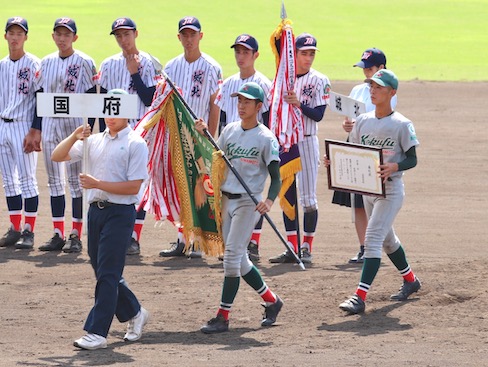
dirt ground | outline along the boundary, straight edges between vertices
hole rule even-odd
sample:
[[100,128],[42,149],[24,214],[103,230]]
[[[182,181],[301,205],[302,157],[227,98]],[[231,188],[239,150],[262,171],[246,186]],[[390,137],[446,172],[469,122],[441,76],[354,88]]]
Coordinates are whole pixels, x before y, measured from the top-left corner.
[[[386,256],[367,300],[366,314],[359,316],[346,316],[337,305],[353,293],[359,280],[360,266],[347,264],[347,259],[357,251],[357,241],[349,209],[331,204],[331,192],[327,189],[325,169],[321,168],[318,187],[320,203],[319,223],[314,244],[314,263],[304,271],[292,264],[269,264],[267,260],[284,249],[269,225],[264,225],[259,267],[270,287],[283,298],[285,304],[275,327],[260,328],[262,312],[259,297],[243,282],[231,313],[230,332],[218,335],[203,335],[198,328],[215,314],[219,302],[223,275],[222,265],[215,257],[198,260],[160,258],[157,253],[176,237],[176,232],[169,222],[157,227],[148,215],[141,239],[142,256],[128,258],[125,276],[142,303],[152,314],[141,341],[129,344],[123,341],[125,326],[114,320],[108,339],[109,348],[97,351],[80,351],[72,346],[73,340],[81,336],[84,320],[93,303],[94,277],[85,248],[80,255],[40,252],[36,248],[51,236],[49,202],[43,161],[39,160],[40,206],[36,228],[36,247],[32,252],[0,247],[0,366],[380,366],[488,366],[488,277],[487,262],[488,134],[483,126],[488,83],[439,83],[409,82],[400,84],[398,110],[414,122],[421,145],[418,149],[419,165],[405,174],[406,198],[404,206],[395,222],[395,228],[405,247],[411,266],[423,283],[422,290],[405,303],[392,303],[388,297],[401,286],[402,279]],[[338,116],[328,112],[320,124],[319,137],[343,140],[345,136]],[[332,90],[347,95],[354,83],[335,82]],[[0,215],[2,233],[8,226],[8,214],[4,203]],[[279,229],[283,229],[279,208],[276,204],[271,215]]]

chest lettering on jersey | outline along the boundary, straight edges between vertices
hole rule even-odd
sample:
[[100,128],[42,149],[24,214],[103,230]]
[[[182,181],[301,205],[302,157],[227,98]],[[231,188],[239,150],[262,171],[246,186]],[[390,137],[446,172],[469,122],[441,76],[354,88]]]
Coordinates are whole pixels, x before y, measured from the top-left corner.
[[388,137],[382,139],[375,137],[373,137],[368,134],[369,135],[362,135],[361,138],[361,144],[363,145],[367,145],[379,147],[383,149],[387,149],[389,150],[393,149],[396,145],[396,141],[392,138]]
[[76,84],[79,77],[81,67],[78,65],[69,65],[67,69],[67,80],[66,80],[64,88],[65,92],[75,92],[76,88]]
[[192,77],[192,80],[193,84],[191,90],[191,96],[194,97],[200,97],[202,93],[202,87],[205,81],[205,72],[202,70],[199,70],[195,71]]
[[26,67],[19,70],[18,77],[18,90],[19,94],[29,94],[30,68]]
[[227,154],[230,160],[231,159],[242,159],[242,158],[255,161],[259,155],[259,149],[256,147],[244,148],[236,143],[232,143],[227,145]]
[[312,99],[313,94],[315,89],[315,86],[312,84],[306,84],[308,85],[304,85],[301,92],[301,102],[306,105],[308,106],[310,103]]

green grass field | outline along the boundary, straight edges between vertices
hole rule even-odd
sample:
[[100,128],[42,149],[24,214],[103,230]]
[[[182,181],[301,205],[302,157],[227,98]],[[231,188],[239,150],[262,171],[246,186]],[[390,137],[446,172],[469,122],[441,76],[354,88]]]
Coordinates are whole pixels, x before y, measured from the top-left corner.
[[[288,16],[292,20],[295,35],[307,31],[317,36],[320,51],[317,55],[314,68],[328,75],[331,80],[360,80],[363,74],[351,66],[359,60],[364,49],[375,46],[381,49],[388,55],[388,67],[396,72],[400,80],[451,81],[488,81],[488,35],[485,26],[488,15],[488,0],[379,0],[372,3],[349,0],[287,0],[285,4]],[[41,57],[56,50],[51,37],[53,23],[56,18],[64,16],[72,17],[77,22],[79,38],[74,46],[93,57],[98,66],[105,57],[120,52],[113,36],[109,36],[111,24],[117,17],[129,16],[136,22],[139,30],[138,47],[158,57],[162,64],[183,51],[176,37],[178,20],[185,15],[195,15],[201,20],[204,36],[200,48],[215,58],[222,66],[225,78],[237,71],[230,46],[239,33],[252,33],[260,43],[260,55],[256,67],[270,78],[274,76],[275,66],[269,46],[270,34],[280,21],[281,0],[250,0],[243,2],[224,0],[148,1],[83,0],[62,2],[51,0],[24,0],[18,3],[10,2],[2,5],[3,22],[10,16],[19,15],[29,20],[29,40],[26,45],[27,50]],[[5,42],[1,54],[8,53]]]

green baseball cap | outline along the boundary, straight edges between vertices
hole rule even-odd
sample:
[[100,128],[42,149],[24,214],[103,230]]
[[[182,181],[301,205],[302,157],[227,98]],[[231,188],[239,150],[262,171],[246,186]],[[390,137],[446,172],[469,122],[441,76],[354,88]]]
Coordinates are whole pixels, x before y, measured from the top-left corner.
[[368,79],[363,80],[368,83],[374,82],[381,86],[387,87],[388,86],[396,90],[398,89],[398,80],[396,76],[391,70],[386,69],[382,69],[378,71],[370,78]]
[[263,90],[257,83],[253,82],[248,82],[244,84],[243,84],[236,93],[232,93],[230,97],[235,97],[239,95],[241,95],[246,98],[249,99],[256,99],[262,102],[264,102],[264,92]]

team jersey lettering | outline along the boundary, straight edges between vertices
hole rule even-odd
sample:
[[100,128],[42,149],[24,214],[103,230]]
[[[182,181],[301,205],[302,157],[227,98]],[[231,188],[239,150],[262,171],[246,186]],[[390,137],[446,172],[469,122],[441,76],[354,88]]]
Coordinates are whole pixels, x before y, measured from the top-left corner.
[[19,81],[18,88],[18,92],[25,95],[29,93],[29,83],[30,79],[29,77],[30,73],[30,69],[27,67],[20,70],[19,69],[18,77]]
[[256,160],[258,156],[259,158],[260,153],[258,147],[244,148],[236,143],[232,143],[227,146],[227,154],[229,157],[229,159],[239,159],[243,158],[245,159]]
[[361,138],[361,144],[363,145],[367,145],[379,147],[383,149],[393,149],[396,145],[396,141],[393,139],[389,137],[382,139],[380,139],[376,137],[372,137],[368,134],[369,135],[362,135]]

